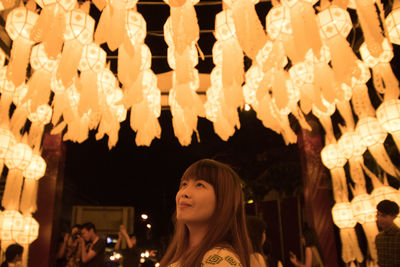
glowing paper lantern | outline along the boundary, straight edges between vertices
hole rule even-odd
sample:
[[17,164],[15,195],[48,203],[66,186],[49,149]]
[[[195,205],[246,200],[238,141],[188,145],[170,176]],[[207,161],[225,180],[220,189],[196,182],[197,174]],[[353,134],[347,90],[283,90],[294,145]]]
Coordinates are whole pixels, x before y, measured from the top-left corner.
[[12,231],[13,237],[14,240],[20,244],[26,245],[31,243],[35,240],[37,239],[39,230],[39,225],[37,221],[31,216],[29,215],[24,215],[26,216],[22,216],[22,225],[23,223],[22,229],[17,231],[15,230]]
[[365,178],[362,167],[363,160],[362,156],[367,148],[361,141],[360,136],[356,132],[352,131],[342,133],[344,134],[339,138],[338,143],[339,149],[344,156],[348,159],[350,168],[350,174],[352,179],[355,184],[356,188],[362,192],[366,193],[365,182]]
[[16,143],[15,139],[13,135],[8,129],[0,127],[0,173],[2,173],[3,168],[5,159],[9,149]]
[[58,65],[58,60],[53,60],[49,58],[46,54],[45,49],[43,44],[39,44],[33,47],[30,59],[31,66],[35,70],[33,74],[30,78],[28,84],[28,91],[25,100],[31,99],[31,103],[30,103],[32,110],[36,110],[38,106],[43,104],[47,104],[49,100],[51,91],[51,81],[53,73],[56,69]]
[[[77,69],[82,54],[83,46],[92,42],[93,38],[93,34],[95,22],[93,18],[89,16],[86,12],[81,9],[75,9],[68,14],[66,20],[66,29],[64,35],[64,40],[65,40],[61,58],[57,72],[57,79],[62,79],[63,85],[67,87],[71,85],[73,77],[77,76]],[[86,2],[83,6],[90,5],[90,2]]]
[[368,245],[370,254],[373,261],[377,262],[377,252],[375,244],[375,240],[376,236],[379,232],[376,224],[376,206],[372,202],[371,196],[365,193],[354,196],[353,200],[352,198],[351,204],[353,211],[353,213],[358,222],[362,225],[364,231],[367,238]]
[[360,250],[357,239],[356,233],[354,228],[357,222],[356,218],[354,217],[352,209],[352,205],[348,202],[340,202],[342,203],[337,203],[333,206],[332,211],[333,222],[340,228],[340,235],[342,243],[342,258],[344,262],[348,263],[353,261],[357,259],[358,263],[363,261],[363,255]]
[[315,90],[313,82],[314,82],[314,70],[312,65],[304,62],[294,64],[290,69],[289,72],[291,80],[293,81],[293,85],[300,91],[300,105],[303,112],[307,114],[311,111],[314,94],[314,90]]
[[31,31],[37,20],[38,16],[37,14],[29,10],[24,7],[20,7],[14,9],[8,14],[5,28],[8,34],[13,41],[10,59],[7,70],[7,77],[17,86],[21,85],[25,81],[26,75],[26,69],[28,65],[30,52],[31,47],[33,43],[30,39]]
[[80,115],[84,114],[90,110],[95,113],[99,113],[98,109],[99,97],[98,93],[97,78],[98,73],[105,68],[106,57],[106,53],[102,48],[95,44],[91,43],[83,47],[82,54],[78,67],[79,70],[81,71],[80,80],[82,87],[78,110]]
[[0,103],[0,123],[3,124],[7,122],[8,122],[9,116],[8,118],[10,105],[11,104],[15,90],[15,86],[14,83],[7,78],[7,72],[8,67],[4,67],[0,69],[0,90],[1,94]]
[[41,7],[41,11],[38,20],[33,29],[31,35],[31,39],[36,42],[40,42],[44,45],[44,49],[49,58],[56,59],[61,51],[62,46],[63,42],[63,35],[65,30],[66,24],[66,19],[67,13],[73,10],[77,4],[77,0],[36,0],[36,3]]
[[399,151],[400,151],[400,100],[396,99],[385,101],[377,108],[376,114],[377,118],[383,129],[391,134],[394,140]]
[[383,145],[387,135],[385,131],[381,127],[377,119],[373,117],[364,117],[359,120],[356,127],[356,130],[361,138],[361,140],[365,146],[367,146],[371,154],[380,166],[388,173],[393,176],[400,176],[399,170],[394,166],[389,157]]
[[400,33],[399,29],[400,21],[400,8],[396,7],[398,8],[394,8],[387,16],[385,20],[388,31],[390,42],[400,45]]
[[348,193],[345,173],[343,167],[346,163],[346,159],[342,153],[341,153],[339,148],[337,144],[329,144],[324,147],[321,151],[321,156],[322,162],[331,172],[334,197],[336,202],[341,202],[345,201],[348,197]]
[[0,229],[1,247],[4,252],[10,244],[15,243],[15,242],[13,238],[13,233],[21,232],[23,228],[23,218],[21,214],[17,211],[15,210],[11,210],[5,209],[0,215]]
[[346,40],[346,38],[352,28],[352,24],[349,13],[345,10],[333,5],[330,6],[330,7],[318,13],[318,20],[321,32],[321,37],[328,46],[330,50],[332,67],[336,78],[339,83],[345,83],[349,85],[351,84],[351,76],[355,74],[358,78],[357,72],[358,72],[356,61],[357,58],[350,47],[350,46]]
[[31,112],[28,117],[28,118],[31,122],[32,123],[30,128],[28,138],[30,145],[34,148],[39,148],[41,143],[42,135],[43,137],[44,126],[50,122],[52,114],[52,108],[48,105],[47,104],[43,104],[43,105],[38,106],[35,112]]

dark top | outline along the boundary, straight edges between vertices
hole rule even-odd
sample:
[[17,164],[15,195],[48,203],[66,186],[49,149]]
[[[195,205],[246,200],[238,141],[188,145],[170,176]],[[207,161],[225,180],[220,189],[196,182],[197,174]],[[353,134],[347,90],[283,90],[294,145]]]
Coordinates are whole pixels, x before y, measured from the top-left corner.
[[5,261],[0,265],[0,267],[8,267],[8,263],[9,262]]
[[376,237],[375,241],[377,250],[378,260],[378,265],[381,267],[391,267],[400,266],[400,230],[395,224],[390,230],[386,231],[381,231]]
[[120,250],[121,255],[122,253],[123,259],[123,266],[126,267],[138,267],[139,265],[140,257],[140,253],[139,249],[135,246],[131,247],[133,248],[128,248]]
[[105,249],[106,245],[105,240],[104,240],[100,238],[92,245],[90,246],[89,247],[88,251],[92,250],[96,252],[96,256],[88,262],[86,263],[82,263],[81,267],[101,267],[105,266]]

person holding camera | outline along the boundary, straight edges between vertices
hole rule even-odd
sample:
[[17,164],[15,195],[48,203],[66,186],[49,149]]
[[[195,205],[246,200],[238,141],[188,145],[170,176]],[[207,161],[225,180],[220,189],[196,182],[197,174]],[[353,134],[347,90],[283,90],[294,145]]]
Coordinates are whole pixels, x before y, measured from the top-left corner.
[[60,247],[57,254],[57,259],[64,259],[65,265],[63,263],[63,266],[68,267],[79,267],[80,265],[81,255],[81,251],[79,248],[79,240],[78,238],[80,234],[81,229],[81,225],[76,224],[78,225],[74,225],[71,229],[71,232],[64,235],[64,239],[63,242]]
[[80,245],[81,255],[81,267],[105,267],[105,251],[106,245],[105,241],[97,234],[95,225],[89,222],[82,225],[81,235],[78,237]]

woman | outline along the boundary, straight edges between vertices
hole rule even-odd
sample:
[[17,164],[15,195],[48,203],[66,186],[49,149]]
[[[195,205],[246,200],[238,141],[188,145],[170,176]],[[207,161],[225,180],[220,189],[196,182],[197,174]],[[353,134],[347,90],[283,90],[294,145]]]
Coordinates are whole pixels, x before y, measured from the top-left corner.
[[81,229],[81,225],[76,224],[72,227],[70,233],[66,233],[64,236],[63,242],[60,247],[57,253],[57,258],[60,259],[64,259],[66,263],[62,266],[69,267],[79,267],[80,265],[80,252],[78,238],[80,234]]
[[210,159],[204,159],[194,163],[186,170],[181,179],[180,187],[176,197],[176,223],[174,236],[161,262],[161,267],[177,267],[238,266],[249,267],[249,256],[251,252],[251,245],[247,233],[243,194],[239,177],[229,166]]
[[312,229],[307,229],[303,232],[303,236],[301,240],[305,248],[305,263],[303,263],[299,261],[294,253],[290,251],[290,260],[295,266],[300,267],[323,267],[324,265],[320,255],[321,255],[318,248],[318,242],[315,231]]

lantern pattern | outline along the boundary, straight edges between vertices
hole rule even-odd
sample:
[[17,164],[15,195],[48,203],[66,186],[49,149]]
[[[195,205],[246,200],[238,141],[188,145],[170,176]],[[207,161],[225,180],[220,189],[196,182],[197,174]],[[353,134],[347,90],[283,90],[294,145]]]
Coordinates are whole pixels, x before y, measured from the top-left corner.
[[11,244],[15,242],[13,238],[13,234],[16,233],[22,232],[23,226],[23,219],[22,215],[17,211],[15,210],[11,210],[5,209],[0,215],[0,229],[1,247],[3,251],[5,251],[7,247]]
[[400,151],[400,100],[396,99],[392,99],[383,102],[377,109],[376,114],[378,120],[383,129],[391,134],[399,151]]
[[346,38],[352,27],[352,25],[349,13],[345,10],[333,5],[330,6],[330,7],[322,11],[317,14],[322,39],[329,48],[331,56],[331,62],[333,71],[334,71],[336,80],[341,84],[342,83],[351,84],[351,76],[354,75],[359,76],[356,62],[357,58],[346,40]]
[[357,222],[353,214],[351,204],[348,202],[341,202],[335,204],[332,209],[332,213],[333,221],[340,229],[340,235],[342,243],[342,258],[344,262],[348,263],[352,262],[356,260],[359,262],[363,262],[363,255],[360,250],[357,239],[356,233],[354,228]]
[[[69,87],[72,83],[75,76],[77,76],[77,69],[81,58],[84,45],[90,44],[93,40],[93,34],[95,22],[86,12],[81,9],[75,9],[68,13],[66,20],[66,29],[64,33],[64,45],[59,65],[56,74],[58,79],[60,79],[65,87]],[[87,1],[83,6],[91,5]]]
[[39,225],[37,221],[32,217],[30,215],[26,216],[22,216],[22,229],[17,231],[14,230],[12,233],[13,234],[13,238],[16,242],[20,244],[27,245],[31,243],[35,240],[37,239],[39,230]]
[[7,77],[12,81],[15,86],[18,86],[25,82],[26,76],[26,71],[29,61],[30,50],[33,43],[30,39],[30,35],[33,27],[38,19],[38,15],[24,7],[20,7],[14,9],[8,14],[5,28],[8,34],[13,41],[10,59],[7,70]]

